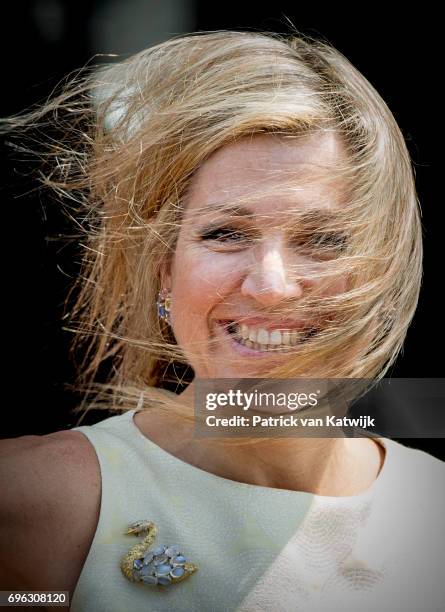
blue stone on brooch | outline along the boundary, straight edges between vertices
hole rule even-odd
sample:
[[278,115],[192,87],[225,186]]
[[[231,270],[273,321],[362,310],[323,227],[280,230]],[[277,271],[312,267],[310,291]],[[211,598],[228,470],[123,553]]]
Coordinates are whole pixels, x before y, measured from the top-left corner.
[[155,567],[153,564],[147,564],[149,565],[144,565],[139,571],[141,576],[146,576],[155,574],[154,573],[156,568]]
[[161,564],[157,566],[155,572],[157,576],[161,575],[165,575],[167,574],[172,570],[172,566],[171,566],[168,564]]
[[181,577],[184,573],[185,571],[183,567],[179,566],[176,566],[178,567],[174,567],[171,571],[170,574],[173,578],[177,578]]
[[169,557],[165,554],[163,554],[156,556],[154,559],[154,563],[155,565],[159,565],[168,561]]
[[176,544],[171,546],[170,546],[165,550],[165,554],[169,557],[173,557],[178,555],[180,551],[180,546]]

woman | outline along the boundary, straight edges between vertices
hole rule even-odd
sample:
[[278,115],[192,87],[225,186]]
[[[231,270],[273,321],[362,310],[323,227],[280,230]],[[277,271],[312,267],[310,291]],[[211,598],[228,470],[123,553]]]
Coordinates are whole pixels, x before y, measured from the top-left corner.
[[[49,151],[56,163],[44,182],[79,202],[81,226],[86,232],[79,296],[72,313],[79,339],[91,337],[80,379],[98,393],[94,404],[121,413],[96,424],[39,437],[31,436],[3,442],[2,546],[6,576],[3,589],[69,590],[74,610],[430,610],[444,609],[442,524],[444,464],[432,457],[389,440],[368,437],[305,437],[232,439],[196,437],[193,407],[199,379],[381,379],[398,355],[416,307],[421,279],[421,226],[411,163],[401,132],[386,105],[366,79],[335,48],[308,38],[225,31],[177,37],[77,81],[42,110],[10,121],[12,126],[30,128],[51,112],[67,136]],[[94,383],[100,365],[112,363],[107,384]],[[146,536],[145,545],[128,552],[139,540]]]

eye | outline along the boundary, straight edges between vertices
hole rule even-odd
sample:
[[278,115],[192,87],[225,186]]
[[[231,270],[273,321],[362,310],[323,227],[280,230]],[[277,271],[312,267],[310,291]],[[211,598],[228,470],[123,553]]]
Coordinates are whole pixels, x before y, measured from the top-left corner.
[[217,228],[211,228],[204,230],[200,233],[200,238],[203,240],[208,240],[220,242],[225,243],[238,242],[245,241],[249,239],[248,233],[242,230],[229,227],[219,227]]
[[340,251],[344,250],[346,246],[346,237],[339,233],[324,233],[322,234],[316,234],[312,237],[311,244],[312,246],[333,249]]
[[347,238],[343,234],[336,232],[316,232],[309,234],[304,234],[295,238],[295,243],[297,246],[314,252],[331,256],[344,251],[347,245]]

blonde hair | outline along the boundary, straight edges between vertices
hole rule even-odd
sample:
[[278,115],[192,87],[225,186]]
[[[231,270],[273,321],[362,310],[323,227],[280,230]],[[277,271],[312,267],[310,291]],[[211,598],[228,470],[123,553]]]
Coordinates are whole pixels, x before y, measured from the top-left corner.
[[[333,131],[340,136],[348,155],[348,164],[338,170],[351,184],[342,225],[354,236],[342,261],[355,280],[347,292],[328,301],[340,313],[332,328],[302,347],[299,357],[269,372],[278,378],[305,376],[381,379],[399,354],[417,305],[421,281],[422,252],[420,212],[411,162],[402,133],[388,107],[370,83],[341,53],[325,42],[297,34],[287,36],[262,32],[216,31],[179,36],[141,52],[124,61],[87,72],[68,83],[63,92],[38,109],[3,121],[4,132],[53,125],[64,137],[48,144],[43,183],[73,204],[71,213],[83,234],[81,272],[74,288],[79,292],[70,315],[74,354],[85,345],[77,386],[96,396],[88,405],[117,410],[132,409],[140,397],[160,398],[156,391],[175,381],[187,383],[194,376],[170,328],[158,319],[156,305],[162,267],[174,251],[187,194],[195,172],[212,153],[227,144],[253,134],[278,134],[291,138],[314,132]],[[107,382],[95,383],[100,366],[112,362]],[[323,308],[323,302],[311,296],[305,306]]]

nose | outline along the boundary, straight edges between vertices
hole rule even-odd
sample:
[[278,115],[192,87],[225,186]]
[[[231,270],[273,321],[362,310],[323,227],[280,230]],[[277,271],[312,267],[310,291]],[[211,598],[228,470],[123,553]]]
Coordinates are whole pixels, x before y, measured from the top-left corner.
[[261,304],[265,306],[272,306],[287,298],[298,298],[302,296],[303,292],[303,288],[302,283],[295,278],[295,271],[289,270],[286,253],[281,240],[274,240],[258,246],[257,252],[253,254],[254,261],[243,281],[241,288],[241,295],[253,298]]

